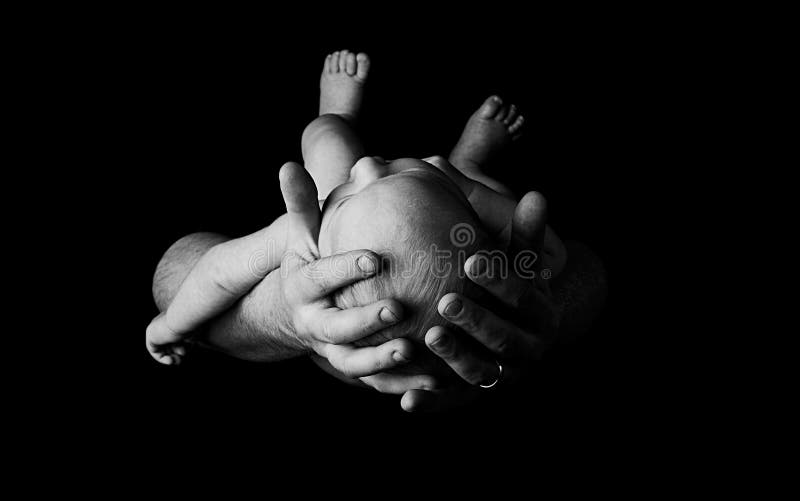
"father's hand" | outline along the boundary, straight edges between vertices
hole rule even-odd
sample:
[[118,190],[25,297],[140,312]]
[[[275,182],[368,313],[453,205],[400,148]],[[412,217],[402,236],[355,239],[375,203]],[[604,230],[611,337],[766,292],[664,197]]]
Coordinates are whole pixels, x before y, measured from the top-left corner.
[[294,337],[297,344],[327,359],[334,368],[350,377],[362,377],[388,370],[404,363],[410,358],[411,343],[404,339],[395,339],[376,347],[357,348],[348,344],[394,324],[402,318],[402,307],[396,300],[387,299],[365,306],[342,310],[335,306],[329,295],[339,288],[373,275],[379,271],[380,261],[376,254],[368,250],[357,250],[320,259],[317,244],[321,217],[314,183],[307,171],[297,163],[289,162],[280,170],[280,185],[287,208],[288,226],[286,251],[281,264],[280,275],[282,310],[286,314],[284,329]]
[[512,227],[512,241],[505,260],[487,259],[479,254],[470,257],[464,265],[469,278],[518,314],[520,319],[519,325],[503,318],[459,294],[451,293],[441,298],[438,307],[439,314],[460,328],[483,347],[477,350],[457,333],[441,326],[433,327],[427,332],[425,340],[431,351],[445,361],[463,380],[463,384],[439,391],[412,390],[404,394],[400,404],[406,411],[433,410],[448,407],[475,399],[484,391],[492,391],[479,387],[509,384],[520,378],[540,355],[544,346],[554,335],[559,323],[558,310],[552,300],[541,258],[546,219],[546,201],[540,194],[531,191],[520,201],[516,209]]

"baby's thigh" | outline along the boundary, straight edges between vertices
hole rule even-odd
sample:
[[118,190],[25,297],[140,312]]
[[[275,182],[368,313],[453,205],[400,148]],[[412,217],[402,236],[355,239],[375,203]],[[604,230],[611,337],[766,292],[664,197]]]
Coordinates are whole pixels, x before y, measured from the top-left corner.
[[322,115],[309,124],[304,131],[302,141],[302,150],[305,167],[311,175],[316,184],[320,199],[325,199],[333,189],[348,180],[350,170],[357,160],[365,155],[363,145],[353,129],[346,121],[335,115]]

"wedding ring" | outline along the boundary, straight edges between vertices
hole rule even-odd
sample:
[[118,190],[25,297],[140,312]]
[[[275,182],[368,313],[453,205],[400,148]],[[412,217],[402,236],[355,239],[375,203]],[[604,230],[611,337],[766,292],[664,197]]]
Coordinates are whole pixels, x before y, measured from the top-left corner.
[[486,385],[481,384],[479,385],[481,388],[488,389],[493,387],[497,385],[497,384],[500,380],[503,374],[503,366],[497,361],[495,361],[498,367],[498,375],[496,379],[490,384]]

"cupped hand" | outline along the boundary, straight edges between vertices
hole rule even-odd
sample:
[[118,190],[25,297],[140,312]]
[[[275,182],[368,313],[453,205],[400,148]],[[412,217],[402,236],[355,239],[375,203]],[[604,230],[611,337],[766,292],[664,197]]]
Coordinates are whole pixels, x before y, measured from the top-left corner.
[[[429,349],[446,363],[460,378],[460,382],[447,388],[432,391],[413,389],[405,392],[400,405],[407,411],[436,410],[453,406],[476,399],[481,393],[519,380],[541,354],[542,350],[554,336],[559,324],[559,312],[552,298],[547,280],[548,274],[541,259],[546,225],[546,202],[543,196],[531,191],[517,205],[512,225],[511,242],[503,260],[487,259],[479,253],[470,257],[465,264],[466,275],[512,311],[516,319],[509,320],[459,294],[451,293],[442,297],[438,305],[440,315],[464,332],[460,332],[441,326],[432,327],[426,334],[425,341]],[[465,339],[465,335],[471,337],[479,346]],[[480,385],[493,387],[484,390]]]
[[344,310],[336,307],[330,296],[335,290],[373,275],[379,271],[380,259],[373,251],[357,250],[321,258],[317,245],[321,218],[316,188],[308,172],[297,163],[291,162],[284,165],[280,172],[280,184],[287,210],[288,227],[286,251],[281,263],[281,308],[284,313],[284,330],[292,334],[297,344],[325,358],[338,371],[351,378],[367,376],[389,370],[403,364],[410,358],[411,343],[404,339],[395,339],[378,346],[361,348],[355,347],[351,343],[383,329],[402,319],[403,311],[399,301],[386,299],[364,306]]

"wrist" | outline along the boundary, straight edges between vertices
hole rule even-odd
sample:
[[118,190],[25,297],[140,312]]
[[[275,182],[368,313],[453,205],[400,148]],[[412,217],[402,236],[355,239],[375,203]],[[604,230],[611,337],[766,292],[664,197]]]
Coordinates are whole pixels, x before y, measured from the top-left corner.
[[278,327],[277,331],[286,345],[299,353],[305,355],[313,354],[315,351],[310,342],[300,335],[297,323],[288,304],[281,298],[274,310],[275,317],[274,322]]

